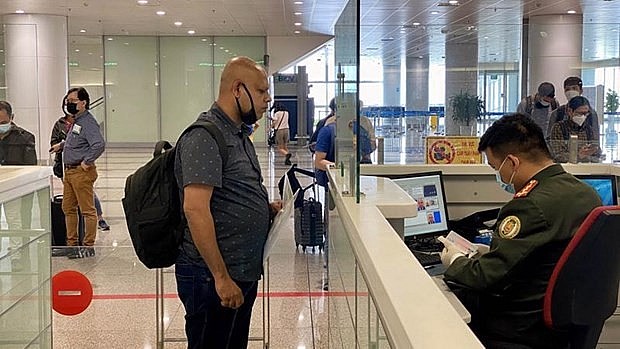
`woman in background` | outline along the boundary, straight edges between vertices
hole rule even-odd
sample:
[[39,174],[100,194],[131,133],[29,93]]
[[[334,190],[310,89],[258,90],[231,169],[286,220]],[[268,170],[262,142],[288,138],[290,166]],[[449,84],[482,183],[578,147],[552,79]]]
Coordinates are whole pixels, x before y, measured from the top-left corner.
[[556,163],[568,162],[570,150],[569,144],[571,135],[577,135],[578,141],[577,162],[600,162],[602,153],[599,143],[599,139],[598,134],[594,134],[593,128],[586,120],[590,113],[590,105],[588,100],[582,96],[578,96],[573,98],[568,102],[566,110],[568,119],[563,120],[555,123],[552,128],[549,140],[549,148]]

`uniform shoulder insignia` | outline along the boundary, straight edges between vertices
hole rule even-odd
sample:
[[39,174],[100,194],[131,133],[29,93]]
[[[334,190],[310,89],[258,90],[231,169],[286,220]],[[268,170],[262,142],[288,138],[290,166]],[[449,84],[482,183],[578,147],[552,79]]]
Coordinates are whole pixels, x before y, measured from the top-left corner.
[[504,218],[499,225],[499,237],[507,239],[511,239],[518,235],[520,231],[521,226],[521,222],[517,216],[512,215]]
[[532,179],[517,193],[514,196],[514,198],[518,198],[525,197],[529,194],[531,190],[537,186],[538,182],[537,180],[533,179]]

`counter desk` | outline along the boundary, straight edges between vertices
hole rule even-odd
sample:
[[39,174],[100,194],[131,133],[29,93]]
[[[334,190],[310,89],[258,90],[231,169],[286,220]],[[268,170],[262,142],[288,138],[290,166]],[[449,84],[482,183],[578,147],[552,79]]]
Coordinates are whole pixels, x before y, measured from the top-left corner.
[[[439,171],[443,173],[447,206],[450,219],[458,219],[480,210],[502,207],[512,196],[499,189],[495,176],[495,171],[485,164],[478,165],[362,165],[360,171],[362,175],[383,176],[405,175],[414,173]],[[616,181],[620,175],[620,165],[603,163],[582,163],[578,164],[562,164],[563,168],[568,172],[575,175],[615,175]],[[620,346],[620,311],[618,309],[605,324],[598,343],[601,348],[616,348]]]
[[0,170],[0,321],[0,347],[41,348],[52,348],[51,299],[51,255],[50,204],[50,177],[52,172],[50,167],[27,166],[23,167],[3,166]]
[[[494,170],[486,164],[472,165],[364,165],[360,166],[361,175],[380,176],[388,176],[403,175],[424,172],[441,171],[443,176],[448,214],[450,219],[458,219],[466,216],[474,212],[501,207],[511,199],[511,195],[499,189]],[[566,171],[575,175],[583,175],[610,174],[620,178],[620,166],[615,164],[589,163],[579,164],[561,164]]]
[[335,209],[329,212],[328,257],[329,291],[335,296],[329,297],[329,328],[330,342],[341,342],[343,347],[350,347],[353,342],[361,348],[483,348],[481,344],[427,272],[414,258],[388,220],[393,221],[417,215],[417,208],[413,199],[389,179],[383,178],[362,176],[360,185],[362,193],[359,204],[354,197],[343,195],[343,184],[348,182],[336,171],[330,171],[330,194],[335,204]]

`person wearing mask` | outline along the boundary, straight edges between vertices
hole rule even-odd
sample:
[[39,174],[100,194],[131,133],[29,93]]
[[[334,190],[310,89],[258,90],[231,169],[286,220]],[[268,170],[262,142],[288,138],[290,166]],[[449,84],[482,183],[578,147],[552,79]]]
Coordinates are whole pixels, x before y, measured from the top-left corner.
[[[67,96],[64,96],[62,102],[61,107],[64,115],[57,120],[52,130],[50,141],[51,146],[58,144],[64,141],[74,121],[74,117],[66,111]],[[104,218],[101,203],[96,193],[94,193],[94,202],[97,214],[98,228],[104,231],[109,231],[110,227]],[[54,175],[62,180],[64,176],[64,171],[62,159],[62,152],[55,153],[53,168]]]
[[555,123],[552,128],[549,140],[549,146],[555,162],[568,162],[570,157],[570,135],[577,135],[577,162],[600,162],[602,153],[602,150],[599,145],[599,138],[597,137],[593,128],[587,121],[590,114],[591,108],[588,100],[582,96],[576,96],[571,99],[567,105],[565,112],[569,118]]
[[285,165],[291,165],[290,159],[292,155],[288,149],[288,144],[290,139],[289,122],[289,113],[285,106],[278,103],[275,108],[275,112],[272,120],[271,121],[271,126],[274,131],[275,135],[276,144],[278,148],[279,153],[285,156]]
[[567,348],[567,333],[555,331],[546,327],[543,320],[543,299],[553,268],[579,226],[592,209],[602,204],[596,191],[564,170],[560,164],[554,164],[545,142],[542,130],[531,118],[522,114],[509,114],[493,123],[480,139],[478,152],[485,153],[489,166],[495,171],[499,187],[515,196],[501,208],[489,250],[469,258],[444,239],[440,238],[445,246],[441,254],[442,262],[447,268],[443,277],[473,316],[470,326],[486,348],[509,348],[508,344],[537,348]]
[[257,293],[257,285],[262,273],[263,250],[271,220],[281,208],[282,201],[270,203],[254,146],[248,137],[248,128],[244,125],[252,125],[265,113],[271,100],[266,70],[247,57],[235,57],[227,62],[222,72],[218,98],[209,110],[199,115],[198,120],[210,120],[219,128],[227,144],[228,159],[223,165],[216,139],[204,128],[195,128],[183,135],[177,143],[175,162],[175,173],[183,209],[188,224],[183,237],[175,267],[178,295],[185,308],[185,330],[189,349],[208,348],[247,348],[252,309]]
[[[19,126],[14,121],[14,116],[11,104],[6,101],[0,101],[0,166],[14,166],[37,165],[37,160],[35,138],[33,134]],[[24,196],[21,200],[14,200],[0,204],[3,206],[7,224],[9,229],[17,231],[31,228],[33,201],[33,194]],[[10,258],[13,272],[22,270],[26,261],[22,261],[22,257],[21,253],[17,252],[11,254]],[[23,242],[21,237],[13,236],[9,236],[9,249],[17,249],[21,247]],[[38,197],[40,206],[43,198]],[[0,231],[0,243],[2,234]]]
[[[62,151],[64,172],[63,183],[63,197],[62,208],[64,213],[67,232],[67,245],[72,247],[68,255],[70,259],[96,256],[94,246],[97,230],[97,216],[94,201],[94,184],[98,176],[95,162],[102,154],[105,149],[105,142],[100,131],[99,125],[93,115],[89,112],[90,98],[88,92],[82,87],[70,89],[67,93],[66,111],[75,118],[64,141],[53,145],[49,151],[56,153]],[[84,218],[85,226],[85,234],[82,248],[78,247],[78,206]]]
[[[582,96],[583,92],[583,83],[580,77],[574,76],[566,78],[563,84],[564,88],[564,93],[567,100],[567,104],[562,105],[552,112],[548,128],[547,134],[551,135],[551,129],[554,125],[556,123],[563,120],[569,120],[570,118],[567,112],[568,103],[573,97]],[[600,134],[599,119],[595,110],[591,106],[586,121],[590,126],[596,139],[600,139]]]
[[558,103],[555,97],[555,86],[549,82],[543,82],[538,87],[537,92],[534,96],[530,95],[523,99],[517,106],[517,113],[521,113],[529,116],[542,128],[545,138],[547,138],[547,132],[551,113],[558,107]]
[[15,165],[21,166],[24,165],[37,165],[37,158],[35,144],[35,138],[33,134],[15,124],[11,105],[6,101],[0,101],[0,165],[4,166]]

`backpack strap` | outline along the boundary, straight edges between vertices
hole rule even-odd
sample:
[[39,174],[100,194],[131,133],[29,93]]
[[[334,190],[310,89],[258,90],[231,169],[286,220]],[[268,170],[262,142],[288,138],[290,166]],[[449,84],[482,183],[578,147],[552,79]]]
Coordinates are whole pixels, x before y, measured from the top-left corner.
[[554,110],[558,108],[558,103],[557,99],[553,98],[552,102],[551,103],[551,110]]
[[155,157],[162,154],[165,151],[172,148],[172,146],[169,142],[165,140],[161,140],[156,143],[154,148],[153,157]]
[[534,101],[531,95],[527,95],[529,96],[526,96],[526,112],[530,117],[533,109],[533,105]]
[[563,137],[563,138],[565,141],[569,141],[570,139],[570,121],[567,120],[562,122],[565,123],[560,125]]
[[[275,130],[275,131],[279,130],[280,127],[282,122],[283,122],[283,119],[285,115],[284,112],[286,111],[280,111],[283,113],[279,121],[278,125]],[[276,113],[279,112],[278,110]],[[287,117],[289,116],[287,115],[286,115]],[[274,114],[275,116],[275,113]]]
[[188,132],[194,128],[201,127],[207,130],[214,138],[218,146],[219,152],[222,159],[223,165],[227,163],[228,155],[227,144],[221,131],[212,121],[208,120],[197,120],[192,124],[185,129],[179,138],[179,139]]
[[564,120],[566,115],[566,109],[567,105],[565,104],[566,105],[562,105],[557,108],[556,117],[557,118],[553,121],[558,122]]

